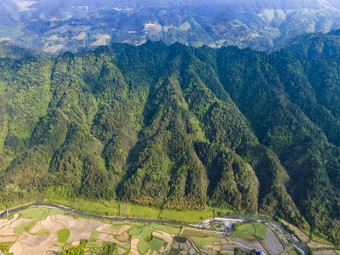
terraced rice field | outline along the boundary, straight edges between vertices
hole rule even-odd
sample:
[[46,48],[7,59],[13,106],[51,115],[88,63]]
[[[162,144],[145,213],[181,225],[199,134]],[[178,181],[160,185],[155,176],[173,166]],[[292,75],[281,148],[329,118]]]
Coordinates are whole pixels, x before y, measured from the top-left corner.
[[[203,230],[188,227],[182,228],[165,224],[147,223],[142,221],[124,222],[108,219],[101,221],[72,215],[61,210],[44,207],[33,207],[21,211],[5,219],[0,219],[0,255],[14,254],[29,255],[58,254],[64,249],[70,249],[74,246],[83,245],[82,240],[87,240],[86,244],[87,254],[91,255],[91,249],[115,244],[118,254],[131,254],[135,255],[144,254],[156,255],[161,254],[195,254],[200,250],[207,254],[230,253],[236,246],[245,252],[254,249],[264,251],[262,244],[265,244],[265,248],[273,255],[279,254],[283,251],[283,247],[272,230],[268,230],[267,225],[260,223],[249,223],[238,226],[238,230],[233,233],[232,238],[226,239],[222,232]],[[291,247],[287,250],[287,254],[293,255],[294,251]],[[185,242],[177,242],[181,237]]]
[[90,247],[106,243],[116,243],[119,247],[119,254],[143,254],[149,252],[152,254],[163,254],[169,252],[173,243],[173,236],[180,234],[180,228],[166,225],[158,224],[139,223],[135,222],[128,223],[116,222],[109,223],[96,220],[74,217],[70,215],[66,215],[64,211],[42,207],[32,207],[19,212],[11,216],[7,219],[0,220],[0,251],[5,254],[13,253],[15,255],[30,255],[55,254],[60,251],[65,247],[70,247],[79,245],[81,240],[88,240]]
[[105,242],[113,242],[122,245],[126,245],[130,242],[123,243],[113,237],[115,235],[120,235],[127,231],[130,227],[129,225],[122,225],[119,229],[115,228],[110,224],[93,220],[80,218],[76,219],[70,216],[66,215],[61,210],[49,209],[37,207],[24,210],[7,219],[0,220],[0,247],[3,252],[17,254],[30,254],[34,255],[45,254],[61,250],[66,243],[78,243],[83,239],[87,240],[94,239],[92,234],[96,231],[98,233],[96,239]]

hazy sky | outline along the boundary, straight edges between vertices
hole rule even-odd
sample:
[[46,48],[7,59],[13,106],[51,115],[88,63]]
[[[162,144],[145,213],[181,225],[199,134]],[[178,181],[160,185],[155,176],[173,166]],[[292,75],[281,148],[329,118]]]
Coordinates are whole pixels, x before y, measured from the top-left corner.
[[[155,6],[177,5],[188,5],[195,6],[205,4],[236,4],[247,5],[247,4],[261,8],[281,8],[285,9],[296,8],[335,8],[340,9],[340,0],[35,0],[38,2],[43,3],[46,5],[55,5],[62,2],[64,6],[71,5],[102,5],[109,6],[111,5],[116,6],[137,7],[146,6],[150,7]],[[22,2],[26,2],[21,0],[11,0],[13,1]]]

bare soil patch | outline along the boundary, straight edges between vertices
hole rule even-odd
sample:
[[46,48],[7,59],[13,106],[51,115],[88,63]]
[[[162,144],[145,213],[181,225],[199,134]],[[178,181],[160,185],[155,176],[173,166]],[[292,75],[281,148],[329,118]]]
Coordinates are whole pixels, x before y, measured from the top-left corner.
[[182,236],[191,237],[196,237],[200,238],[212,236],[216,236],[216,233],[210,231],[200,230],[193,229],[189,228],[184,228],[181,233],[180,235]]
[[0,243],[5,242],[12,243],[10,242],[15,242],[18,238],[18,236],[0,236]]
[[136,239],[131,240],[131,249],[129,254],[138,255],[139,255],[138,249],[137,246],[139,242],[139,239],[135,238]]
[[127,231],[125,232],[124,233],[120,235],[116,235],[115,237],[118,241],[122,242],[126,243],[124,242],[129,242],[130,238],[130,237]]
[[157,230],[154,230],[152,233],[152,235],[159,238],[164,240],[168,243],[172,243],[173,241],[173,239],[171,235],[165,232]]

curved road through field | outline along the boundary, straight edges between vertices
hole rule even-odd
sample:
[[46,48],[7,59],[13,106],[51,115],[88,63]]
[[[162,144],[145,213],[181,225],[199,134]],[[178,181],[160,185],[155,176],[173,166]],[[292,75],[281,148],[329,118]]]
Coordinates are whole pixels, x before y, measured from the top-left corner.
[[[153,223],[160,224],[164,223],[170,225],[183,226],[195,228],[200,229],[205,229],[205,228],[193,225],[187,224],[183,224],[175,222],[163,220],[155,220],[136,218],[119,217],[115,216],[104,216],[87,213],[67,207],[60,205],[53,204],[49,203],[34,203],[22,206],[21,206],[11,209],[8,210],[8,214],[14,213],[28,208],[31,207],[37,206],[41,206],[50,208],[59,209],[75,214],[82,216],[89,217],[97,219],[102,219],[111,221],[126,222],[132,222]],[[4,212],[0,212],[0,219],[6,217],[7,211],[2,211]]]

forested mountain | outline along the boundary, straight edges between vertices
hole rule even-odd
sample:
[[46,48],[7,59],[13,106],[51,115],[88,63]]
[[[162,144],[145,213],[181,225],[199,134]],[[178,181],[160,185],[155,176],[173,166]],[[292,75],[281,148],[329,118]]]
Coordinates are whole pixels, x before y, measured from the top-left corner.
[[49,59],[53,58],[53,56],[49,54],[42,51],[37,50],[27,49],[21,48],[10,43],[6,41],[2,41],[4,42],[0,42],[0,58],[8,58],[15,59],[20,60],[18,59],[37,58],[35,59],[42,58],[49,58]]
[[0,41],[8,41],[18,46],[43,50],[50,53],[75,52],[86,49],[93,49],[102,45],[109,45],[113,43],[127,43],[135,45],[143,44],[148,40],[164,42],[168,45],[177,42],[191,46],[198,47],[205,45],[216,48],[232,45],[244,48],[248,47],[258,50],[270,50],[283,46],[286,41],[298,35],[314,32],[321,32],[326,33],[332,30],[340,28],[340,6],[338,0],[174,0],[62,0],[55,1],[46,0],[0,0]]
[[[137,47],[126,44],[114,44],[110,47],[101,47],[92,52],[69,53],[53,58],[11,58],[11,54],[0,59],[0,202],[5,204],[20,198],[28,198],[34,194],[55,195],[62,197],[83,197],[89,199],[114,199],[165,208],[184,209],[201,209],[207,205],[282,217],[304,228],[309,224],[314,233],[327,235],[333,242],[339,242],[339,220],[340,118],[340,59],[321,51],[314,54],[315,47],[308,47],[307,54],[297,54],[296,45],[272,54],[233,47],[214,49],[208,47],[194,48],[177,43],[167,47],[163,42],[149,42]],[[308,37],[298,43],[304,47],[313,44],[313,38]],[[338,44],[333,43],[334,50],[339,52]],[[338,32],[333,32],[332,36],[338,40]]]

